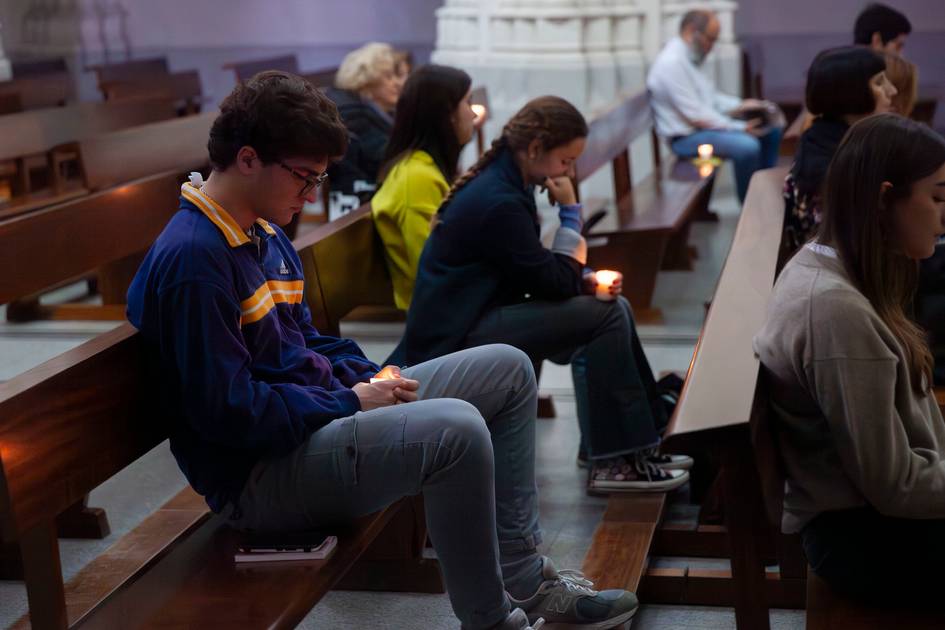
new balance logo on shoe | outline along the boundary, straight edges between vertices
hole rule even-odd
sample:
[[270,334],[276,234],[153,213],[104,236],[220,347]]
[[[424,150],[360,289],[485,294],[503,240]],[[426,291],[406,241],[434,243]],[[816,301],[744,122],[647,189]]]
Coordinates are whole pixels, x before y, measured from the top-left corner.
[[279,272],[281,275],[289,275],[290,273],[289,269],[288,269],[284,260],[282,260],[281,263],[280,267]]
[[568,614],[570,604],[573,597],[564,593],[556,593],[549,596],[548,601],[545,607],[549,613]]

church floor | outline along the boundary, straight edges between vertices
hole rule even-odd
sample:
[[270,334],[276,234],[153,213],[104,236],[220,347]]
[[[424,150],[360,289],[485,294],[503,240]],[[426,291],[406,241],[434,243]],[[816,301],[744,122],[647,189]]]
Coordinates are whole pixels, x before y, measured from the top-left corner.
[[[578,433],[569,368],[548,364],[543,369],[541,389],[554,395],[558,418],[538,421],[538,478],[544,541],[540,550],[554,559],[559,568],[580,568],[607,500],[587,496],[584,490],[585,472],[575,467]],[[735,228],[738,211],[729,168],[722,168],[712,206],[722,216],[719,224],[694,224],[691,240],[700,253],[693,272],[661,272],[653,303],[663,309],[664,323],[658,326],[640,326],[640,335],[654,370],[686,372],[704,315],[704,304],[711,296]],[[103,541],[60,540],[62,565],[67,579],[186,485],[165,443],[91,493],[90,504],[107,510],[113,533]],[[371,628],[432,630],[457,628],[447,596],[335,591],[328,594],[298,627],[306,629],[367,629]],[[0,309],[0,381],[6,380],[114,326],[110,323],[84,322],[42,322],[16,325],[5,323],[5,308]],[[735,628],[734,611],[729,608],[644,605],[631,624],[634,630],[718,630]],[[345,325],[342,333],[361,342],[368,356],[381,361],[400,337],[397,325],[357,324]],[[8,627],[27,611],[26,593],[22,583],[0,581],[0,627]],[[772,611],[772,630],[803,630],[804,611]],[[671,507],[674,519],[695,519],[695,509],[681,501]],[[693,565],[725,569],[724,563],[693,560]],[[81,292],[81,287],[64,290]]]

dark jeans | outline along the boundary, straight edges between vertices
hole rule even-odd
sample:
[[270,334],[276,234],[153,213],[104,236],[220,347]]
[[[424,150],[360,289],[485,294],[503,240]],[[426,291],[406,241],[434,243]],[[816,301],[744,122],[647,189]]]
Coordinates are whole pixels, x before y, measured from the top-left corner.
[[637,335],[629,302],[621,297],[611,302],[602,302],[591,296],[580,296],[557,302],[536,301],[495,308],[482,317],[467,337],[468,347],[501,342],[518,347],[526,353],[538,367],[545,358],[561,365],[571,363],[583,446],[590,457],[598,459],[619,456],[658,445],[667,421],[666,413],[658,395],[653,375]]
[[900,604],[941,606],[942,596],[941,568],[945,562],[945,520],[926,520],[885,517],[870,507],[821,513],[801,531],[803,547],[811,568],[836,591],[857,599],[870,600],[881,605]]

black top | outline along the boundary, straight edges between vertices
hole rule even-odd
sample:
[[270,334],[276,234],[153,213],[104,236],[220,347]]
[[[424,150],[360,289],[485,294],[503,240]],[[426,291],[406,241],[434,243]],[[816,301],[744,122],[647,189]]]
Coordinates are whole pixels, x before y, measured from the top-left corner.
[[440,221],[427,241],[421,256],[404,339],[401,345],[407,364],[415,364],[461,349],[468,333],[485,313],[495,306],[518,303],[531,299],[562,300],[581,294],[581,264],[571,257],[551,252],[542,245],[533,186],[526,185],[510,151],[502,150],[494,161],[458,192],[439,212]]
[[[331,190],[340,192],[346,195],[358,195],[362,203],[369,201],[373,194],[378,174],[392,129],[392,119],[374,105],[361,99],[357,94],[349,91],[330,88],[325,93],[336,105],[349,133],[349,146],[343,159],[328,169]],[[358,181],[368,184],[368,186],[354,184]]]

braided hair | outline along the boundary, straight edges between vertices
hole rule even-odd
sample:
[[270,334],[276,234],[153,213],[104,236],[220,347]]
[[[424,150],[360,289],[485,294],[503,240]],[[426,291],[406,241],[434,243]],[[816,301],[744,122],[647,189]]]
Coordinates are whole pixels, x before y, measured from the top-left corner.
[[472,167],[456,179],[440,207],[440,213],[449,200],[460,190],[496,159],[501,150],[525,151],[533,140],[539,140],[542,151],[547,151],[568,143],[577,138],[586,137],[588,133],[587,123],[578,110],[566,100],[555,96],[543,96],[531,100],[508,121],[500,134]]

